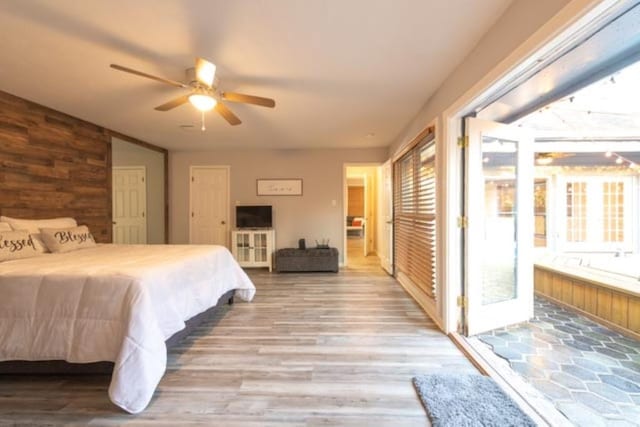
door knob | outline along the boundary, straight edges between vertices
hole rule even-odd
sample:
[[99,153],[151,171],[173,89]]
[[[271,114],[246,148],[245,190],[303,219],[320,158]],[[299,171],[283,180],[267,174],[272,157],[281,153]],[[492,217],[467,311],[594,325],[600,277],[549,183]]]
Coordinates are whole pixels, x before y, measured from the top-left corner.
[[221,220],[221,224],[224,225],[227,223],[223,220],[222,222]]

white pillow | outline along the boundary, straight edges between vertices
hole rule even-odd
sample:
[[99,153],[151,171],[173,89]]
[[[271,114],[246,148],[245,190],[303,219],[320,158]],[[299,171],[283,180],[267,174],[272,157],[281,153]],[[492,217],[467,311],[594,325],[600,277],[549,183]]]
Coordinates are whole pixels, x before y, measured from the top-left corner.
[[79,249],[87,248],[96,246],[95,241],[87,226],[78,226],[80,227],[62,228],[45,228],[41,229],[41,236],[49,250],[54,253],[61,252],[67,252]]
[[42,253],[37,249],[32,236],[28,231],[22,230],[17,231],[0,231],[0,261],[12,260],[37,256]]
[[64,217],[45,219],[22,219],[3,216],[0,216],[0,222],[6,222],[15,230],[26,230],[32,233],[39,233],[40,228],[62,228],[77,227],[78,225],[74,218]]
[[40,228],[64,228],[77,227],[78,224],[74,218],[65,217],[46,219],[22,219],[3,216],[0,216],[0,221],[8,223],[12,228],[14,230],[26,230],[31,233],[37,250],[43,253],[48,252],[48,248],[41,238],[40,233]]
[[12,231],[12,228],[8,223],[4,222],[0,222],[0,231]]

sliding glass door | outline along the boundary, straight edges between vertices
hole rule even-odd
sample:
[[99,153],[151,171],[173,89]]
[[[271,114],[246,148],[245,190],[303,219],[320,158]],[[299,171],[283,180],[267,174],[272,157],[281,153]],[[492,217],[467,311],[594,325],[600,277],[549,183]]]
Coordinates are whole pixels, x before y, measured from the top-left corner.
[[436,295],[436,172],[435,164],[436,152],[434,135],[431,133],[394,163],[394,260],[395,272],[400,281],[409,281],[416,287],[430,300],[435,303]]

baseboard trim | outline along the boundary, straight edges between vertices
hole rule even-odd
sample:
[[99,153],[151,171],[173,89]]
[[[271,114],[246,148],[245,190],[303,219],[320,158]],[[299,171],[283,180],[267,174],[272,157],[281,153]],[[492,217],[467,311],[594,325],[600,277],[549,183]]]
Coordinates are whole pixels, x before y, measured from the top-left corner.
[[435,301],[431,299],[405,275],[399,272],[395,277],[397,281],[412,298],[434,322],[443,332],[444,330],[441,320],[438,315],[437,306]]

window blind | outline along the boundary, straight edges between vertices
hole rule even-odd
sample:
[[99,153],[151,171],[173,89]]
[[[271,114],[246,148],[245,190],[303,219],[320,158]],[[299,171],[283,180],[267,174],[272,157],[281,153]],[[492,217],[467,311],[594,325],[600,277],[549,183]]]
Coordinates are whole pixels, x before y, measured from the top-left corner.
[[396,273],[401,272],[406,276],[428,296],[435,300],[436,259],[436,187],[435,144],[433,132],[394,162],[394,248]]

